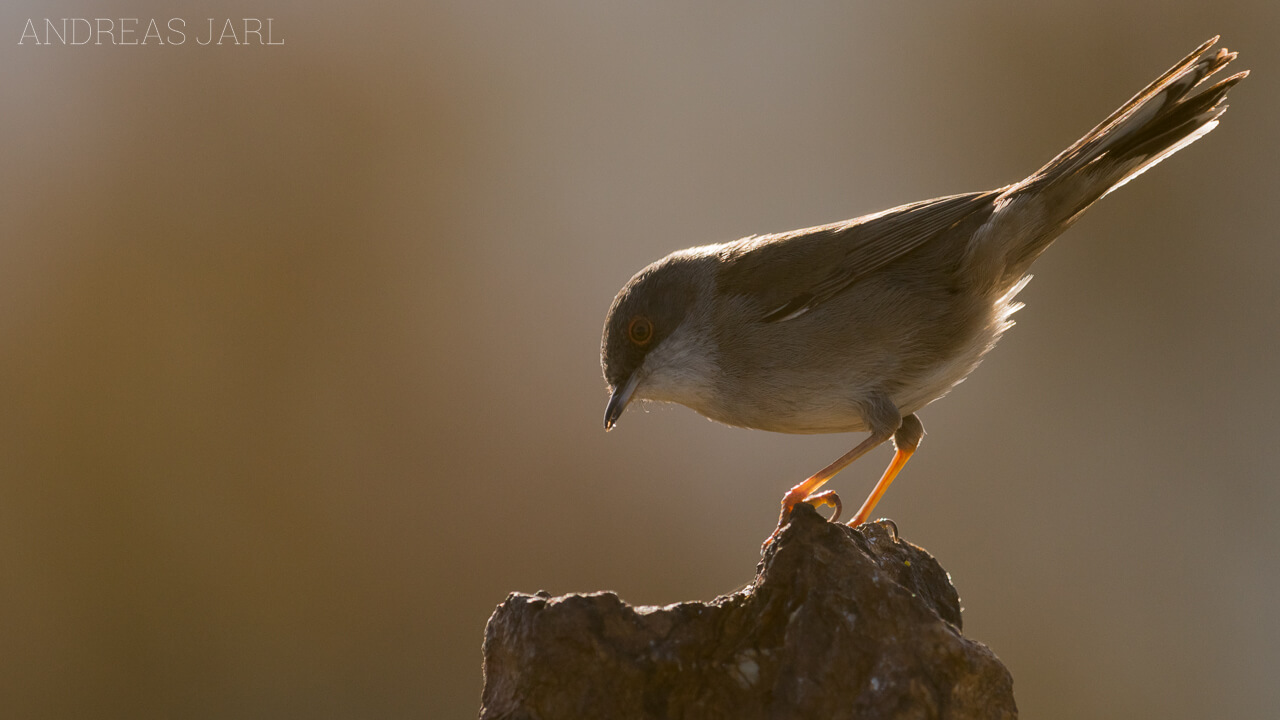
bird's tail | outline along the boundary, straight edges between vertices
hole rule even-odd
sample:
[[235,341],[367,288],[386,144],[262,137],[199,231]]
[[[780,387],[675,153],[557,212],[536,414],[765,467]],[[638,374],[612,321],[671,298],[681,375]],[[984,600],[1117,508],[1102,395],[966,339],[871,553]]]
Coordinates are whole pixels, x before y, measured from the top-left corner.
[[[1222,103],[1228,90],[1249,74],[1245,71],[1228,77],[1198,92],[1191,92],[1234,59],[1236,54],[1225,49],[1211,50],[1219,39],[1215,36],[1159,77],[1084,136],[1025,180],[1005,190],[996,206],[1035,196],[1057,209],[1056,218],[1044,218],[1048,223],[1063,229],[1094,202],[1212,130],[1227,107]],[[1023,262],[1032,259],[1053,239],[1054,233],[1038,247],[1028,247]]]

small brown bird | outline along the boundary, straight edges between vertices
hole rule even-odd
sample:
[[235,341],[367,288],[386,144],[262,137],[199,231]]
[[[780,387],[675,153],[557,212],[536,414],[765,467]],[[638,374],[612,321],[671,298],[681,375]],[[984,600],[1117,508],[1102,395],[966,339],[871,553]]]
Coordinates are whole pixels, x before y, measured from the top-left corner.
[[916,449],[925,431],[915,413],[943,395],[972,372],[1008,327],[1032,262],[1093,203],[1217,126],[1227,91],[1247,75],[1244,71],[1192,92],[1237,56],[1223,48],[1212,52],[1217,36],[1195,50],[1070,147],[1023,181],[995,190],[931,199],[838,223],[677,251],[639,271],[618,293],[608,313],[602,340],[602,367],[611,392],[604,420],[607,431],[633,399],[677,402],[728,425],[790,433],[871,432],[858,446],[790,490],[783,499],[780,526],[796,503],[831,504],[840,512],[839,497],[818,489],[847,465],[892,437],[897,450],[892,461],[850,524],[866,522],[877,502]]

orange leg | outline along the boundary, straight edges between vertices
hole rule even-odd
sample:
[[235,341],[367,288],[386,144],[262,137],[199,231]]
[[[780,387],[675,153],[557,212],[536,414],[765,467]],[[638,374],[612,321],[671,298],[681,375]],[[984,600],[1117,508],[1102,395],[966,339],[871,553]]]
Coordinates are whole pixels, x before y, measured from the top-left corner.
[[848,524],[853,527],[867,522],[874,508],[896,476],[900,472],[917,448],[924,435],[924,428],[916,415],[912,414],[904,418],[894,435],[895,453],[894,458],[860,509]]
[[778,527],[785,525],[792,509],[796,504],[804,502],[814,494],[822,485],[839,472],[857,459],[888,439],[889,435],[872,435],[847,453],[814,475],[792,488],[784,497],[782,501],[782,509]]
[[853,527],[867,522],[874,508],[896,476],[913,454],[915,447],[910,448],[898,448],[892,461],[862,506],[848,524]]
[[[875,506],[916,449],[924,435],[924,429],[917,416],[912,414],[894,420],[895,430],[875,432],[854,448],[819,472],[791,489],[783,498],[781,515],[777,529],[765,542],[763,546],[768,547],[788,521],[791,510],[802,501],[818,507],[825,504],[834,506],[836,513],[830,520],[836,521],[842,508],[839,499],[832,491],[818,492],[819,488],[831,478],[860,457],[892,437],[896,448],[895,455],[889,466],[857,514],[848,524],[854,526],[866,522]],[[890,404],[890,409],[896,417],[896,410]]]

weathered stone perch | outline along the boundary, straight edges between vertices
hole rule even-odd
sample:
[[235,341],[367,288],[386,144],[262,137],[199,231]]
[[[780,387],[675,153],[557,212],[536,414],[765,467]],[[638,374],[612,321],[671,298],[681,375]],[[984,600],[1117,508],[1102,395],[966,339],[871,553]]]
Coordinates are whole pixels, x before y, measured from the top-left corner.
[[512,593],[488,621],[484,645],[484,683],[481,720],[646,719],[859,718],[1012,719],[1016,717],[1011,675],[987,646],[962,636],[959,598],[946,572],[927,551],[897,538],[893,523],[882,521],[854,529],[827,522],[807,505],[800,505],[776,542],[765,552],[754,580],[746,589],[710,602],[631,608],[612,593],[558,596]]

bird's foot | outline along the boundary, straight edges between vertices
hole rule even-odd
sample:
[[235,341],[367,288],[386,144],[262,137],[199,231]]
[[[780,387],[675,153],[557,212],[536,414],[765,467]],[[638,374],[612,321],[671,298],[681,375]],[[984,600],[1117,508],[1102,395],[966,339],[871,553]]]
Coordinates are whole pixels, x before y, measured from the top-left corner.
[[842,512],[842,503],[837,493],[833,490],[826,490],[806,497],[802,502],[811,505],[816,508],[826,505],[832,507],[834,511],[828,522],[837,522]]
[[809,495],[801,496],[794,489],[783,498],[781,515],[776,529],[766,540],[762,546],[762,551],[769,547],[789,520],[790,514],[795,505],[803,503],[819,508],[825,505],[832,507],[834,511],[828,521],[836,523],[842,512],[842,503],[840,498],[834,490],[827,490]]

